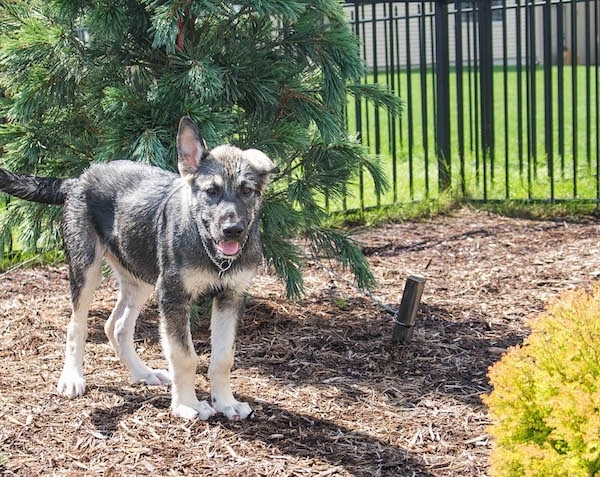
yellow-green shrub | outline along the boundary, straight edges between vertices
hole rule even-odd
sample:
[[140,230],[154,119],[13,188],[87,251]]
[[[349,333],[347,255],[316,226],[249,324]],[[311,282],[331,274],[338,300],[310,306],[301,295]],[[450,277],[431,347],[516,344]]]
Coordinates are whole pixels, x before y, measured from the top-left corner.
[[548,308],[545,313],[530,322],[532,333],[522,346],[513,348],[490,369],[489,377],[494,390],[483,400],[488,405],[492,424],[489,430],[493,440],[491,459],[491,475],[495,477],[562,476],[571,477],[600,475],[600,286],[596,286],[589,294],[583,291],[569,292]]

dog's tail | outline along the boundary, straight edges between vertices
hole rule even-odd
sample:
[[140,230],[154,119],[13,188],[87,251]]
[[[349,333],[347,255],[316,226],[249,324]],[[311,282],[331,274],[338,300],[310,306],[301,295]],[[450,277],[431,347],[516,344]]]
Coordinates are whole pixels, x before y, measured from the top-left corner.
[[60,205],[64,204],[67,192],[77,179],[45,178],[22,174],[17,174],[0,168],[0,191],[4,192],[19,198],[30,201],[48,204]]

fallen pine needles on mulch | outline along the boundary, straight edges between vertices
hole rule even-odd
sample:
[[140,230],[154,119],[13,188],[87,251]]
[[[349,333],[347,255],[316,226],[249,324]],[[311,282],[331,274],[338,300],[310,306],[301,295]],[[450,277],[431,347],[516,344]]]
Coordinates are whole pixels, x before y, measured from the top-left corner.
[[[298,303],[285,300],[283,286],[263,271],[254,283],[247,311],[239,330],[233,384],[237,397],[250,402],[256,412],[252,420],[232,423],[219,416],[207,422],[178,420],[169,415],[169,387],[132,386],[108,344],[102,328],[116,300],[115,283],[105,279],[91,310],[85,365],[88,391],[81,399],[69,400],[56,395],[55,388],[62,365],[65,328],[70,314],[66,266],[14,270],[0,279],[0,474],[36,476],[208,475],[251,476],[485,476],[491,442],[485,430],[489,420],[479,397],[490,390],[485,373],[507,348],[520,343],[528,332],[523,319],[539,313],[552,298],[567,288],[588,287],[600,274],[600,233],[595,222],[536,221],[505,218],[465,209],[430,221],[382,226],[357,233],[380,284],[374,294],[387,305],[397,309],[407,276],[415,273],[428,278],[412,343],[406,346],[390,344],[393,327],[389,314],[336,276],[309,262],[305,273],[307,293]],[[136,344],[139,353],[152,367],[166,367],[158,340],[156,303],[152,300],[139,317]],[[205,318],[194,332],[194,341],[200,358],[196,386],[202,400],[208,396],[209,329]]]

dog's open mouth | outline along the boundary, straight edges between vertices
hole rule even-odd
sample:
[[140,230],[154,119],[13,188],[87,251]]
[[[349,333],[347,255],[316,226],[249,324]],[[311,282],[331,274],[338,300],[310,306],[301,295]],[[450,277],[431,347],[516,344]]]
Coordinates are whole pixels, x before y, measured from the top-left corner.
[[240,248],[240,244],[236,241],[230,241],[222,241],[217,244],[219,251],[225,256],[234,256],[238,253]]

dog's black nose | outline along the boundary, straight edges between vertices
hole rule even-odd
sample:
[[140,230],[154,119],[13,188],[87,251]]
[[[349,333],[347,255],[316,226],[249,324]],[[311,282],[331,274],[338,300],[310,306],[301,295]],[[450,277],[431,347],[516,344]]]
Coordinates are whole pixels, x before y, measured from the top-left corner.
[[226,224],[223,228],[223,233],[226,238],[232,239],[237,238],[241,235],[245,228],[241,222],[236,222],[238,223],[234,223]]

